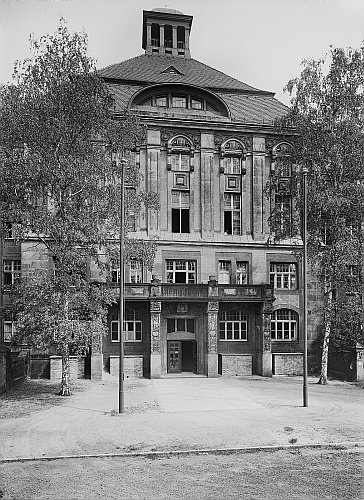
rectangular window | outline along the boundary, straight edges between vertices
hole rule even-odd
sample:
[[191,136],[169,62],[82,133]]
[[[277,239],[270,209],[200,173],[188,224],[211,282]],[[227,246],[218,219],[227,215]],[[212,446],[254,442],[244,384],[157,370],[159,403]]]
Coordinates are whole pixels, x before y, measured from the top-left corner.
[[241,174],[241,159],[242,158],[238,157],[229,156],[224,158],[223,162],[224,168],[224,173],[227,174]]
[[247,327],[247,318],[246,314],[240,311],[236,310],[223,311],[225,312],[220,313],[219,330],[219,336],[220,340],[228,340],[233,341],[242,340],[246,341],[247,339],[248,328]]
[[187,98],[183,96],[172,96],[172,107],[175,108],[186,108],[187,106]]
[[221,284],[230,284],[231,278],[231,262],[229,261],[219,261],[218,266],[218,283]]
[[190,209],[189,207],[190,203],[190,197],[188,191],[182,191],[172,190],[172,233],[190,233]]
[[169,283],[196,283],[196,274],[197,270],[196,261],[190,260],[166,260],[166,281]]
[[4,260],[3,263],[4,286],[5,288],[10,287],[16,283],[19,279],[21,275],[21,261],[19,260]]
[[143,266],[141,261],[135,260],[130,260],[129,267],[129,271],[128,282],[131,283],[142,283],[143,281]]
[[111,272],[111,279],[112,283],[120,283],[120,269],[118,268],[113,268]]
[[168,318],[167,321],[167,333],[183,331],[193,333],[195,332],[195,327],[194,323],[195,323],[194,319],[186,318]]
[[10,314],[5,314],[4,321],[3,321],[4,341],[9,343],[12,339],[15,332],[15,324]]
[[197,110],[202,110],[203,108],[203,102],[201,100],[193,98],[191,98],[191,108]]
[[[126,309],[124,313],[124,321],[123,325],[124,333],[124,342],[142,342],[142,325],[141,316],[139,312],[133,309]],[[119,342],[119,311],[114,311],[111,316],[110,330],[112,342]]]
[[[132,259],[129,264],[125,266],[125,283],[143,283],[143,265],[141,261],[136,260]],[[120,268],[114,267],[111,272],[111,279],[112,283],[120,283]]]
[[190,158],[189,154],[183,153],[175,153],[171,154],[171,166],[172,170],[177,171],[189,171],[190,169]]
[[238,261],[236,263],[236,284],[243,285],[249,284],[248,283],[248,262],[244,262]]
[[297,271],[296,264],[292,263],[270,263],[270,284],[274,286],[275,289],[281,289],[288,290],[297,289]]
[[167,107],[168,103],[167,98],[167,96],[156,96],[155,101],[155,105],[158,107]]
[[241,194],[225,193],[224,196],[224,233],[228,235],[241,235]]

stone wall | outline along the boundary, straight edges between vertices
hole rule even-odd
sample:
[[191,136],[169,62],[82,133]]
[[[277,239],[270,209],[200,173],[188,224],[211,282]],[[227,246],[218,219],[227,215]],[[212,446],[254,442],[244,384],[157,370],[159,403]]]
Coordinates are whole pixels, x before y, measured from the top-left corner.
[[[136,355],[134,356],[124,356],[124,375],[125,379],[130,378],[143,378],[143,355]],[[119,356],[110,355],[110,375],[117,377],[119,376]]]
[[296,375],[303,375],[303,353],[273,353],[273,375],[289,375],[291,376]]
[[244,354],[237,355],[221,355],[221,372],[222,376],[230,377],[241,376],[248,376],[252,375],[252,355]]
[[[73,380],[85,378],[85,357],[79,358],[75,356],[70,356],[70,376],[71,380]],[[62,356],[50,356],[50,380],[57,381],[61,381],[62,375]]]

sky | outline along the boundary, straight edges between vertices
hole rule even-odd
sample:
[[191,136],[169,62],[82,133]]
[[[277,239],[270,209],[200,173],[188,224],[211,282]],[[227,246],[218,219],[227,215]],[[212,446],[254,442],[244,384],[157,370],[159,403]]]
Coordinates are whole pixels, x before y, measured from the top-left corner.
[[55,32],[62,17],[66,20],[69,30],[87,32],[90,55],[96,59],[99,68],[137,56],[144,52],[141,46],[142,24],[142,11],[160,7],[175,9],[193,17],[190,45],[192,57],[254,87],[275,92],[277,99],[289,105],[289,96],[282,90],[289,79],[300,75],[302,59],[312,58],[318,59],[328,51],[329,46],[361,48],[364,38],[364,0],[0,0],[0,83],[7,83],[11,81],[14,60],[29,58],[29,37],[32,33],[36,38]]

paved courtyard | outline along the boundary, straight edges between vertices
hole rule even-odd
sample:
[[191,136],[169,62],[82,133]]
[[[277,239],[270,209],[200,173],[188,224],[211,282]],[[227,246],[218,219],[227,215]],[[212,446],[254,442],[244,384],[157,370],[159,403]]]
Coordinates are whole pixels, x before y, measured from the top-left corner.
[[117,414],[118,402],[118,380],[106,375],[102,383],[83,381],[73,396],[64,399],[61,404],[17,418],[5,418],[1,420],[0,460],[67,456],[166,451],[206,450],[215,449],[324,444],[347,444],[352,447],[364,448],[363,389],[347,383],[333,382],[326,386],[316,385],[317,379],[309,378],[309,408],[302,408],[302,378],[274,377],[270,379],[256,377],[240,379],[193,377],[183,376],[149,380],[125,380],[125,414]]

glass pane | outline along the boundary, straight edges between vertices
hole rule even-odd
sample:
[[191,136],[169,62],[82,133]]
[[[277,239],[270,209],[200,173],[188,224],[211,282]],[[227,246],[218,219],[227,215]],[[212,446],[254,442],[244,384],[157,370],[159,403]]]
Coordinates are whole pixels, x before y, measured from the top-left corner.
[[156,98],[156,106],[167,107],[167,96],[159,96],[157,97]]
[[187,106],[187,102],[186,97],[178,96],[173,96],[172,99],[172,107],[177,108],[186,108]]
[[236,209],[240,209],[241,203],[241,196],[238,194],[233,194],[233,208]]
[[174,332],[175,330],[175,320],[172,318],[167,318],[167,333]]
[[181,170],[184,171],[189,171],[189,165],[190,161],[189,160],[189,156],[185,154],[181,154]]
[[194,319],[187,319],[187,331],[192,333],[196,332],[195,331],[194,323],[195,323]]
[[232,323],[230,322],[229,321],[226,325],[227,335],[227,339],[232,339]]
[[191,101],[191,108],[194,109],[202,110],[202,101],[195,99],[192,98]]
[[113,322],[111,324],[111,340],[115,340],[114,341],[119,339],[119,333],[118,335],[119,330],[119,326],[118,323],[114,322]]

